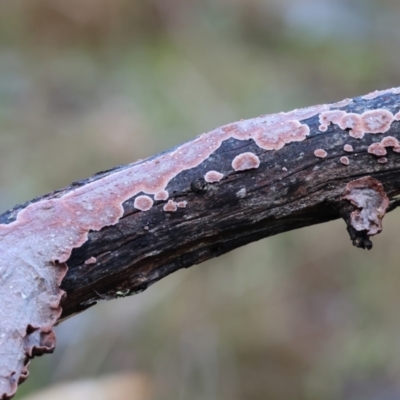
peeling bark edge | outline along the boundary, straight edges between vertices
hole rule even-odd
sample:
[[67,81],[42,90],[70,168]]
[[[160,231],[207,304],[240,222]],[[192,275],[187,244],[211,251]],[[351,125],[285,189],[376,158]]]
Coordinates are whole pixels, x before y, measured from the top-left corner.
[[[368,152],[370,146],[385,139],[386,133],[399,140],[400,89],[395,88],[336,103],[265,116],[226,125],[158,156],[103,173],[18,207],[0,216],[0,248],[4,251],[0,260],[0,270],[7,272],[15,262],[15,254],[6,251],[5,243],[17,243],[26,260],[39,269],[67,263],[69,270],[61,285],[68,295],[63,303],[63,319],[83,310],[100,301],[138,293],[168,274],[220,255],[247,243],[285,231],[334,219],[339,217],[348,182],[367,175],[382,183],[392,209],[397,204],[395,198],[400,192],[400,157],[394,144],[384,163]],[[43,349],[42,343],[35,333],[47,334],[60,314],[51,310],[58,309],[62,293],[59,289],[60,273],[53,272],[48,291],[53,300],[48,315],[37,324],[25,323],[21,338],[27,344],[22,365],[13,374],[14,383],[27,377],[26,363],[32,356],[53,348],[53,344]],[[13,390],[0,395],[4,399],[13,395]],[[218,179],[209,179],[211,171],[218,174]],[[348,158],[348,165],[339,161],[343,156]],[[350,145],[354,151],[351,155],[346,151]]]

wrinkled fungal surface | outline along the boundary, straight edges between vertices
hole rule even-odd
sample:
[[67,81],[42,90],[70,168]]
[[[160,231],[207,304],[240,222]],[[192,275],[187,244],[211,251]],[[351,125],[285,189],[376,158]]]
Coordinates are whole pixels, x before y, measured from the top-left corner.
[[[382,109],[356,114],[336,109],[352,104],[351,98],[341,102],[304,108],[231,123],[216,129],[170,151],[104,175],[57,197],[45,198],[31,203],[19,211],[14,220],[7,224],[0,224],[0,277],[2,289],[0,295],[0,399],[10,398],[15,392],[18,384],[28,376],[27,365],[32,356],[54,351],[55,339],[52,328],[61,314],[60,302],[64,294],[59,288],[61,282],[67,271],[67,263],[73,249],[81,247],[87,240],[89,231],[98,231],[105,227],[117,224],[124,213],[123,203],[133,198],[135,212],[152,212],[155,208],[153,201],[166,203],[156,209],[168,212],[176,212],[178,207],[184,207],[187,203],[170,200],[167,185],[183,171],[195,168],[207,160],[228,140],[251,141],[262,151],[278,151],[288,144],[305,140],[311,131],[306,120],[319,116],[322,131],[326,130],[331,123],[349,131],[350,136],[362,138],[365,133],[385,133],[393,121],[399,119],[399,114],[393,115],[387,110]],[[359,215],[354,215],[354,226],[373,232],[379,230],[379,214],[371,217],[376,226],[367,223],[372,212],[370,205],[378,203],[371,194],[372,198],[357,193],[366,191],[354,187],[345,198],[360,205]],[[260,158],[254,153],[246,152],[231,158],[234,175],[238,171],[257,168],[260,164]],[[189,185],[193,193],[204,194],[208,189],[208,181],[215,181],[220,176],[215,174],[203,177],[204,172]],[[235,194],[240,200],[247,196],[245,187]],[[321,157],[325,151],[321,149],[317,156]],[[96,263],[91,258],[86,264]]]
[[389,200],[385,192],[382,184],[377,180],[369,176],[349,182],[346,187],[342,199],[348,200],[356,209],[351,212],[348,226],[350,235],[355,245],[360,245],[357,241],[362,239],[362,236],[358,236],[356,232],[361,232],[365,235],[367,240],[372,236],[377,234],[382,231],[382,220],[385,214],[389,204]]

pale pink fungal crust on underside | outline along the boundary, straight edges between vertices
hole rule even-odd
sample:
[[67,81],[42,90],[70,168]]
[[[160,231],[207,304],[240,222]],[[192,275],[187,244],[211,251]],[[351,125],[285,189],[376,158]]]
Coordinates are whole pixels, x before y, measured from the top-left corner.
[[181,201],[177,202],[177,207],[180,208],[186,208],[187,204],[187,201],[183,200],[185,201]]
[[162,190],[154,194],[154,200],[159,201],[164,201],[168,199],[169,195],[168,191],[164,190]]
[[151,197],[145,195],[141,195],[141,196],[136,197],[134,201],[134,207],[139,210],[142,211],[146,211],[150,210],[154,203]]
[[321,149],[317,149],[314,151],[314,155],[319,158],[323,158],[327,157],[327,152],[325,150]]
[[170,200],[164,205],[163,210],[166,212],[176,212],[178,207],[177,203],[172,200]]
[[384,146],[382,146],[382,144],[378,142],[379,143],[374,143],[369,146],[368,149],[368,153],[372,154],[376,156],[383,156],[387,154],[387,152]]
[[388,161],[386,157],[382,157],[377,160],[379,162],[377,163],[384,164],[388,162],[386,161]]
[[345,144],[344,147],[344,151],[349,152],[353,152],[354,150],[353,151],[353,146],[349,144]]
[[221,173],[217,171],[211,170],[206,173],[204,177],[205,181],[209,183],[214,183],[218,182],[222,179],[224,175]]
[[346,156],[344,156],[340,158],[340,161],[343,165],[347,165],[345,166],[349,165],[350,161],[348,157]]
[[260,160],[259,160],[258,156],[253,153],[249,152],[245,152],[245,153],[240,154],[234,158],[232,162],[232,166],[235,171],[240,171],[258,168],[260,164]]

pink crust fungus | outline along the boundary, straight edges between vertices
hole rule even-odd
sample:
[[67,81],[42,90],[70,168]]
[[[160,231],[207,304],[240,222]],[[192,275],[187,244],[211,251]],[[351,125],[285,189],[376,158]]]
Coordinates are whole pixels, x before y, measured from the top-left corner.
[[395,137],[391,136],[386,136],[388,137],[384,137],[381,141],[381,145],[385,147],[399,147],[400,145],[398,141]]
[[327,152],[325,150],[321,149],[317,149],[314,151],[314,155],[319,158],[323,158],[327,157]]
[[177,207],[182,208],[186,208],[187,204],[187,201],[180,201],[177,203]]
[[232,166],[235,171],[240,171],[258,168],[260,164],[260,160],[259,160],[258,156],[253,153],[249,152],[245,152],[245,153],[240,154],[234,158],[232,162]]
[[154,198],[157,201],[164,201],[168,199],[169,195],[168,191],[164,190],[158,191],[160,192],[155,193]]
[[134,201],[134,207],[139,210],[142,211],[146,211],[150,210],[153,205],[153,201],[150,197],[145,195],[141,195],[141,196],[136,197]]
[[346,156],[344,156],[340,158],[340,162],[344,165],[346,165],[346,166],[350,164],[349,158]]
[[207,172],[204,177],[205,181],[209,183],[213,183],[218,182],[222,179],[224,175],[221,173],[213,170]]
[[349,152],[353,152],[354,150],[353,151],[353,146],[349,144],[345,144],[344,147],[344,151]]
[[338,107],[336,108],[344,107],[350,104],[353,100],[351,98],[347,98],[338,102],[332,103],[329,105],[332,107]]
[[400,94],[400,88],[398,87],[396,88],[394,88],[382,90],[376,90],[366,95],[362,96],[363,99],[368,100],[372,100],[379,96],[386,94]]
[[92,256],[93,257],[91,257],[84,262],[85,265],[89,265],[94,264],[98,261],[97,260],[96,258]]
[[382,229],[382,220],[389,204],[389,200],[385,192],[382,184],[374,178],[367,176],[348,183],[343,196],[342,199],[348,199],[358,210],[351,212],[351,226],[357,231],[366,231],[367,234],[372,236],[378,234]]
[[379,109],[377,110],[373,110],[364,112],[361,116],[363,121],[364,127],[366,133],[384,133],[389,130],[392,122],[393,122],[394,118],[393,114],[389,110]]
[[319,117],[320,127],[319,125],[319,130],[322,131],[326,131],[330,123],[337,124],[338,124],[340,119],[346,114],[346,112],[341,110],[332,110],[334,111],[329,111],[321,113]]
[[320,124],[319,129],[322,131],[326,131],[328,126],[330,123],[337,124],[342,130],[349,129],[349,135],[358,139],[363,138],[365,133],[384,133],[389,130],[392,122],[394,121],[395,117],[390,111],[383,109],[376,110],[367,111],[361,114],[350,113],[340,110],[322,112],[319,117]]
[[380,157],[377,161],[379,162],[377,163],[384,164],[388,162],[386,161],[388,161],[386,157]]
[[372,154],[376,156],[383,156],[387,154],[387,152],[384,146],[382,146],[382,144],[378,142],[379,143],[374,143],[369,146],[368,149],[368,153]]
[[172,200],[170,200],[164,205],[163,210],[166,212],[173,212],[177,211],[177,203]]

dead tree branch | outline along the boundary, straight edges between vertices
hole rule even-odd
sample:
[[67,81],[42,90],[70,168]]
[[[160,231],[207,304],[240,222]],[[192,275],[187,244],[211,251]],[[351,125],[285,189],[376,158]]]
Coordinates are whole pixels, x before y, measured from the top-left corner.
[[400,190],[400,89],[391,89],[333,104],[323,105],[236,122],[214,130],[176,148],[148,159],[101,173],[63,189],[35,199],[0,216],[0,279],[2,291],[0,298],[0,397],[5,400],[14,394],[18,383],[27,377],[27,362],[35,355],[53,351],[55,343],[52,326],[58,321],[80,312],[102,300],[132,295],[141,291],[176,270],[189,267],[251,242],[286,231],[339,218],[344,218],[354,246],[371,248],[370,236],[380,232],[382,219],[386,211],[395,208]]

